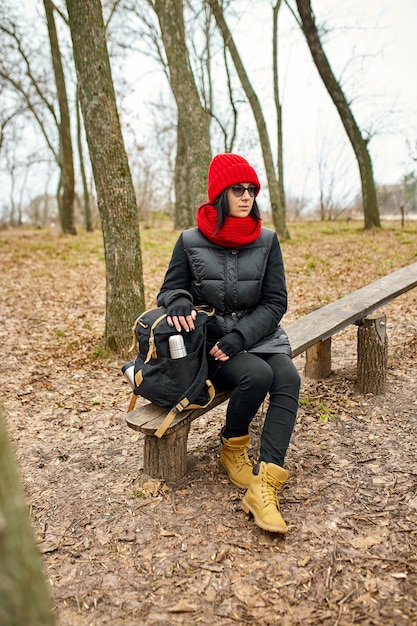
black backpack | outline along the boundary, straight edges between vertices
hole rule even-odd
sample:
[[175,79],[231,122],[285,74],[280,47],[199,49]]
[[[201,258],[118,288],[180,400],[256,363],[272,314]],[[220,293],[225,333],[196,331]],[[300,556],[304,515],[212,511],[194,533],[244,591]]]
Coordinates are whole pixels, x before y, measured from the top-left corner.
[[[133,340],[132,348],[137,347],[138,354],[134,362],[124,364],[122,371],[130,382],[133,392],[128,411],[134,410],[138,394],[157,405],[170,408],[169,412],[155,433],[156,437],[161,437],[179,412],[188,409],[208,406],[216,394],[214,388],[208,377],[208,366],[206,350],[206,324],[209,317],[214,313],[213,309],[197,307],[197,316],[195,322],[195,330],[188,332],[183,331],[179,333],[166,322],[167,315],[164,306],[141,313],[136,319],[132,328]],[[183,337],[186,355],[179,358],[171,358],[169,339],[172,335]]]

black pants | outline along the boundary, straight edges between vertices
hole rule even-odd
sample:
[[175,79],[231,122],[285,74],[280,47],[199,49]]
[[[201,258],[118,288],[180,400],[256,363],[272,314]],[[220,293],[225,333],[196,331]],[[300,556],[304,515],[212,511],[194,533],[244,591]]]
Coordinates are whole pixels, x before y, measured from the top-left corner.
[[270,394],[269,407],[266,415],[262,434],[259,460],[283,466],[286,453],[296,420],[300,385],[300,377],[297,370],[289,356],[285,354],[266,354],[258,355],[242,352],[222,364],[212,379],[215,386],[224,389],[233,389],[226,415],[226,422],[223,434],[225,438],[238,437],[248,434],[250,424],[268,393]]

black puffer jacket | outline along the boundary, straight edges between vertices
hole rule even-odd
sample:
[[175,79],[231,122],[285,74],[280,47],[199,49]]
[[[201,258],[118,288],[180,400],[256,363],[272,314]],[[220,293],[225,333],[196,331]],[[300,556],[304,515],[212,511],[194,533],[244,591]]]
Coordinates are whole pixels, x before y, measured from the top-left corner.
[[188,296],[195,305],[207,304],[215,308],[216,312],[208,327],[209,347],[226,334],[235,329],[244,337],[244,349],[253,352],[284,352],[291,355],[291,350],[287,336],[279,324],[287,308],[287,294],[284,269],[281,251],[276,232],[262,227],[260,236],[255,242],[235,249],[217,245],[205,237],[196,227],[181,234],[175,246],[172,256],[157,302],[158,306],[167,306],[180,296]]

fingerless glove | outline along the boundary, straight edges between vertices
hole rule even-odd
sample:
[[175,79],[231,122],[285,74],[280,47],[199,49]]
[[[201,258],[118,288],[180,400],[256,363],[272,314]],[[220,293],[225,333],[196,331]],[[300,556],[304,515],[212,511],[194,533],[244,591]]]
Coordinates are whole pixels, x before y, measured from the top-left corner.
[[167,315],[171,317],[176,316],[182,316],[186,317],[190,315],[192,310],[195,308],[192,302],[188,298],[184,297],[179,297],[166,307],[167,309]]
[[243,350],[244,344],[244,340],[242,336],[239,331],[232,331],[226,335],[218,342],[218,346],[225,354],[231,358]]

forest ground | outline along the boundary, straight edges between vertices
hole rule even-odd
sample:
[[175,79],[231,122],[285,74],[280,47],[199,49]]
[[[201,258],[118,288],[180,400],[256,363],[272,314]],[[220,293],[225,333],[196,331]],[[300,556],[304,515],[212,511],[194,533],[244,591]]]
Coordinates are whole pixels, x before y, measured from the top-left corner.
[[[281,510],[290,530],[285,537],[261,531],[239,507],[243,492],[234,487],[218,467],[219,431],[224,419],[224,407],[219,407],[193,423],[189,438],[189,472],[179,485],[169,486],[143,475],[142,437],[124,424],[129,392],[119,369],[125,359],[103,352],[105,276],[101,233],[63,236],[54,231],[16,230],[0,231],[0,400],[5,405],[9,431],[21,472],[59,626],[204,624],[211,625],[247,624],[293,626],[408,625],[417,623],[417,354],[416,291],[405,294],[380,310],[387,315],[389,346],[387,390],[382,396],[360,395],[356,389],[356,328],[351,326],[333,338],[331,377],[320,382],[303,378],[298,420],[285,465],[291,474],[281,493]],[[290,306],[283,325],[388,273],[417,260],[417,224],[385,223],[381,230],[365,232],[360,223],[290,223],[291,240],[283,242]],[[161,219],[141,232],[147,304],[153,306],[176,236],[169,223]],[[265,406],[253,422],[251,454],[256,454]],[[294,359],[302,375],[304,360],[302,355]]]

